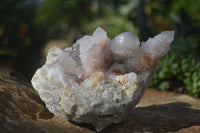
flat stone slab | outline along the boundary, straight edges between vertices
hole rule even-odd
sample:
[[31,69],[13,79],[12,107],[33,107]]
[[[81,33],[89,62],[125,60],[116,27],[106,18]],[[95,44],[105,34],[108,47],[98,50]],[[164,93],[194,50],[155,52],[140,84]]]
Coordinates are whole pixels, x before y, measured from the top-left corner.
[[122,124],[114,125],[103,132],[104,133],[115,133],[115,132],[119,133],[128,132],[126,133],[139,132],[164,132],[191,133],[195,133],[200,132],[200,99],[196,99],[190,96],[186,95],[169,92],[160,91],[152,89],[147,89],[143,97],[140,102],[137,106],[136,109],[131,112],[130,113],[126,120],[121,123]]
[[[0,132],[5,133],[48,133],[91,133],[96,133],[89,125],[83,125],[79,126],[71,123],[67,120],[57,117],[50,113],[44,106],[44,104],[28,82],[18,78],[11,73],[4,71],[0,71]],[[132,110],[124,121],[118,124],[111,125],[100,133],[131,133],[138,132],[136,133],[149,132],[166,132],[189,133],[200,133],[200,99],[196,99],[187,95],[172,93],[174,92],[167,92],[159,91],[152,89],[147,89],[142,99],[135,109]]]

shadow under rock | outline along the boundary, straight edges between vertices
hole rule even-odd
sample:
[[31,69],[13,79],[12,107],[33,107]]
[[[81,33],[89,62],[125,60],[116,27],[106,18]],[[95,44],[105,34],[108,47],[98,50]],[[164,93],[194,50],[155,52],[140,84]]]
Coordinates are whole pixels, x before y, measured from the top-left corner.
[[172,103],[160,105],[153,105],[145,107],[139,107],[131,111],[125,120],[118,124],[115,124],[110,126],[106,129],[101,132],[104,133],[124,133],[143,132],[157,132],[161,133],[162,132],[177,131],[183,128],[189,127],[191,126],[200,125],[200,110],[196,110],[189,108],[191,104],[180,102],[174,102]]

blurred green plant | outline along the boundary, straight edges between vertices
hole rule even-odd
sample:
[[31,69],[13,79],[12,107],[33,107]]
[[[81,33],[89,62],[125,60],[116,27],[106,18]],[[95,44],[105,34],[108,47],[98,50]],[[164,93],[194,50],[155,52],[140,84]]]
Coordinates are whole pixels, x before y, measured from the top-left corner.
[[30,76],[39,63],[41,56],[41,52],[39,52],[48,41],[53,39],[62,40],[67,40],[67,43],[72,44],[79,38],[86,34],[91,34],[97,27],[101,27],[107,31],[110,38],[112,38],[118,34],[127,31],[135,33],[139,35],[141,40],[144,41],[150,36],[152,36],[164,30],[174,29],[176,33],[176,38],[172,45],[172,49],[158,65],[158,70],[153,81],[150,85],[165,90],[180,88],[180,86],[190,94],[196,97],[200,97],[200,72],[199,68],[200,46],[200,7],[199,9],[200,0],[150,0],[3,0],[0,5],[0,61],[4,62],[6,57],[11,58],[17,62],[21,72]]
[[103,0],[56,0],[58,1],[51,0],[42,0],[38,13],[36,17],[36,23],[43,25],[46,31],[46,35],[51,39],[62,39],[67,40],[71,45],[75,40],[79,38],[85,34],[89,34],[93,32],[97,27],[101,27],[107,31],[109,31],[108,34],[111,38],[124,31],[138,32],[134,26],[132,20],[128,19],[126,15],[122,15],[118,10],[122,4],[126,3],[130,0],[117,0],[115,1]]
[[186,40],[183,39],[183,37],[177,37],[173,42],[171,51],[159,62],[156,75],[152,82],[151,81],[150,87],[158,87],[162,90],[169,90],[173,88],[174,91],[175,87],[180,87],[180,86],[185,89],[191,95],[196,97],[200,97],[200,62],[196,55],[196,49],[198,45],[196,43],[193,38],[189,38]]

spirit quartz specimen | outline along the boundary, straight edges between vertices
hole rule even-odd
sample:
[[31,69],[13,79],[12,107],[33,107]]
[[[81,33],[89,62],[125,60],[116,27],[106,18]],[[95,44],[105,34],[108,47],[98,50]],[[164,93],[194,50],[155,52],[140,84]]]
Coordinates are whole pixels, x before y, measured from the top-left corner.
[[37,91],[49,110],[57,116],[70,120],[76,123],[85,123],[93,125],[97,131],[100,131],[110,124],[114,123],[118,123],[124,119],[130,110],[134,108],[141,98],[147,86],[150,82],[154,75],[159,59],[163,57],[170,49],[170,45],[174,37],[174,31],[165,31],[157,35],[153,38],[149,38],[146,42],[141,43],[136,35],[130,32],[121,33],[112,40],[107,37],[107,33],[101,28],[97,28],[92,36],[87,35],[77,41],[73,46],[62,49],[55,47],[50,49],[47,56],[45,64],[40,68],[36,72],[32,79],[33,86]]

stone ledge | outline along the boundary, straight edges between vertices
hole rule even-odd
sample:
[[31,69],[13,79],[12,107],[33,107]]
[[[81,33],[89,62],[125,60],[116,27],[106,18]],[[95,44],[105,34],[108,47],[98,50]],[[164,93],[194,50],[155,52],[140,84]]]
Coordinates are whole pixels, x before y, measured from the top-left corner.
[[[5,72],[0,71],[0,132],[5,133],[19,133],[17,132],[26,133],[26,132],[33,133],[78,133],[95,133],[92,130],[85,127],[81,127],[73,124],[66,120],[57,117],[50,113],[44,106],[44,103],[40,99],[38,95],[31,86],[28,82],[14,76],[12,76],[12,73],[6,70]],[[200,132],[200,99],[196,99],[187,95],[159,91],[152,89],[147,89],[141,101],[137,106],[136,109],[131,111],[128,117],[124,121],[119,124],[109,126],[109,127],[102,131],[102,133],[131,133],[138,132],[136,133],[149,132],[160,132],[195,133]]]

